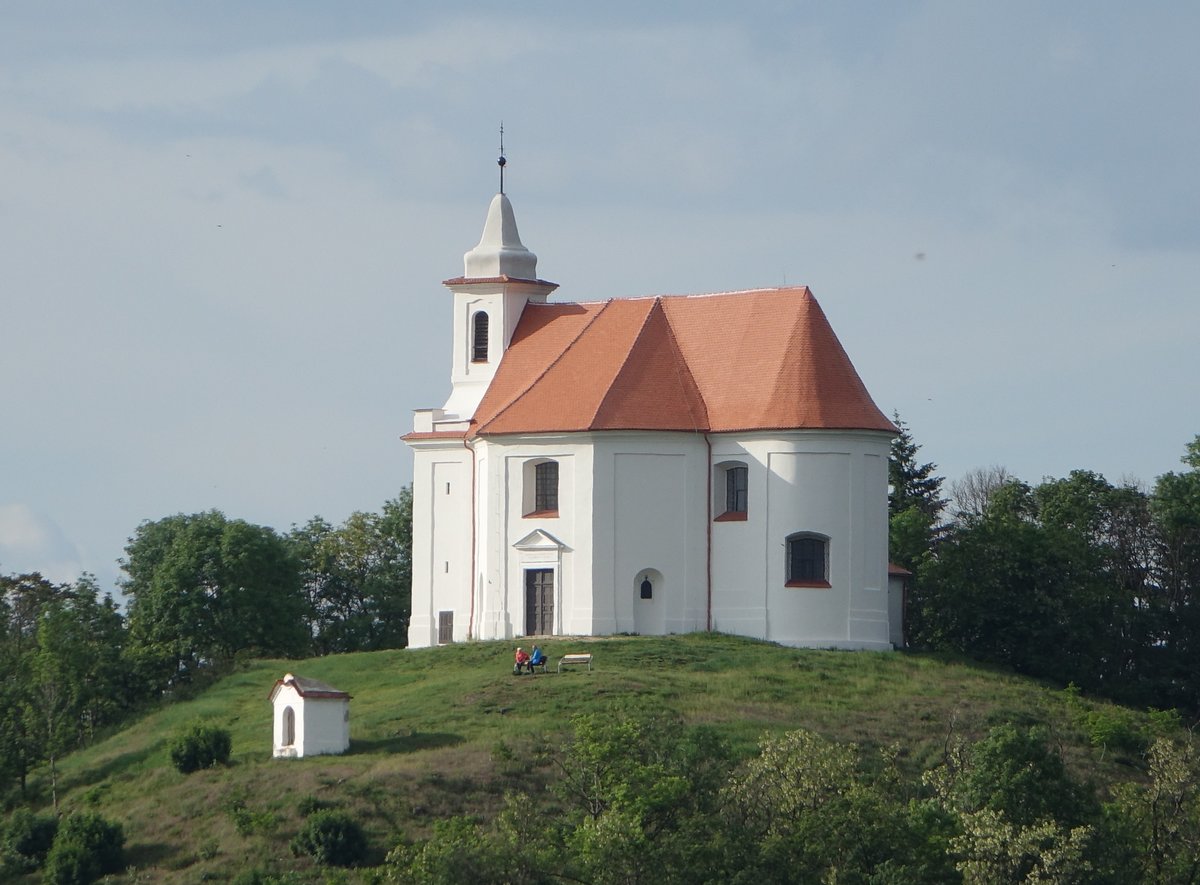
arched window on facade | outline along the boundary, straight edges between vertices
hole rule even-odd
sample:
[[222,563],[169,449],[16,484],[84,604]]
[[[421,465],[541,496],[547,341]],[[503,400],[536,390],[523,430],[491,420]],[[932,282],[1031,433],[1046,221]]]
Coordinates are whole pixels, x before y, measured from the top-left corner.
[[282,746],[293,746],[295,743],[295,714],[292,706],[286,706],[283,712],[283,727]]
[[489,315],[484,311],[480,311],[474,314],[472,336],[472,362],[488,362],[489,323]]
[[786,585],[802,587],[828,587],[829,540],[826,536],[805,532],[790,535],[786,540]]

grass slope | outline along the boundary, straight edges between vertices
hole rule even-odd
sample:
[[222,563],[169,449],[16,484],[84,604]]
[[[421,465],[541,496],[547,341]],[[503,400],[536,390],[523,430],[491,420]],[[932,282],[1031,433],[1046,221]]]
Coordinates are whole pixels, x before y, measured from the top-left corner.
[[[950,730],[972,738],[998,722],[1045,722],[1055,730],[1071,764],[1101,782],[1135,776],[1117,758],[1094,751],[1076,727],[1066,694],[1045,685],[971,663],[920,655],[798,650],[717,634],[546,640],[552,664],[561,653],[592,651],[596,669],[515,677],[511,673],[512,642],[470,643],[431,649],[352,654],[299,661],[257,661],[223,680],[196,699],[167,707],[62,762],[59,779],[63,810],[91,809],[125,825],[130,870],[121,881],[220,882],[245,869],[296,870],[322,881],[306,860],[291,858],[287,844],[303,822],[303,807],[324,804],[342,807],[362,821],[381,857],[400,835],[423,836],[438,817],[468,812],[486,816],[498,808],[505,789],[543,790],[552,770],[523,763],[536,745],[561,745],[575,713],[595,710],[618,716],[665,712],[718,729],[743,754],[753,753],[762,735],[802,727],[868,748],[898,742],[913,771],[936,762]],[[344,756],[272,761],[272,714],[267,693],[286,671],[331,683],[351,694],[351,751]],[[171,767],[167,747],[173,735],[198,717],[227,728],[234,738],[231,766],[184,776]]]

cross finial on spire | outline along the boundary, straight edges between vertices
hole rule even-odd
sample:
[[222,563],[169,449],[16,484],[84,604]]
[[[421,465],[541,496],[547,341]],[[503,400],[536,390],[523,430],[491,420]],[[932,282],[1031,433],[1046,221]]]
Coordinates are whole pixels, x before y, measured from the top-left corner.
[[504,155],[503,137],[504,131],[503,124],[501,120],[500,129],[500,155],[497,162],[500,170],[500,193],[504,195],[504,171],[506,164],[506,159]]

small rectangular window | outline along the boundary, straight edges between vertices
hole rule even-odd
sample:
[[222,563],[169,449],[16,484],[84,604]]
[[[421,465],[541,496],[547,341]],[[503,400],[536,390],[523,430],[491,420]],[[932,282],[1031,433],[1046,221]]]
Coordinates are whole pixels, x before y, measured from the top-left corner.
[[453,642],[453,611],[442,611],[438,613],[438,644],[448,644]]

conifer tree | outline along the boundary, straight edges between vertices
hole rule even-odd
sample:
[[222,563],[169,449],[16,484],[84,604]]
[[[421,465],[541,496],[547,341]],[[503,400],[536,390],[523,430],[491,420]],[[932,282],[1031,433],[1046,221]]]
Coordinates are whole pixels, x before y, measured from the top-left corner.
[[908,427],[897,412],[893,412],[893,420],[900,433],[892,442],[889,464],[889,515],[893,517],[915,506],[927,517],[931,524],[937,521],[947,501],[940,496],[943,477],[936,475],[936,465],[931,462],[918,465],[917,454],[921,447],[914,442]]

